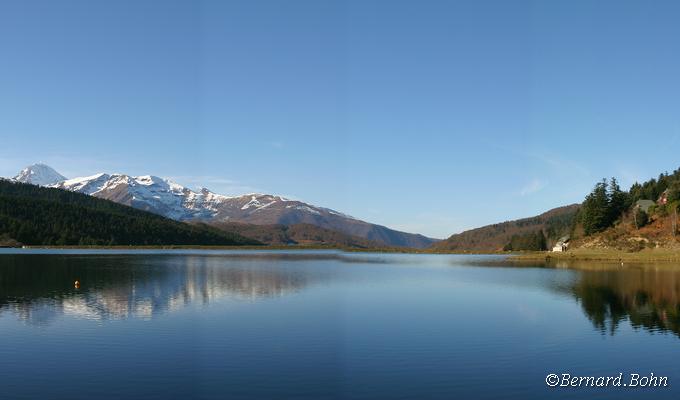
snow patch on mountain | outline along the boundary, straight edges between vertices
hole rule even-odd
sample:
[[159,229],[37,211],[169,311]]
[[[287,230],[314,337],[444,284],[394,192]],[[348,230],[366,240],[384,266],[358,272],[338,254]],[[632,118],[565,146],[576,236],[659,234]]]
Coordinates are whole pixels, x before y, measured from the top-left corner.
[[195,191],[169,180],[151,175],[132,176],[123,174],[108,174],[102,173],[86,177],[67,179],[42,163],[24,169],[15,179],[21,182],[32,183],[87,194],[155,213],[180,221],[200,221],[210,223],[222,221],[232,221],[260,225],[291,225],[301,223],[313,224],[320,227],[354,235],[393,246],[428,247],[434,240],[418,235],[395,231],[382,226],[368,223],[331,209],[316,206],[300,201],[274,195],[255,193],[239,196],[226,196],[215,193],[205,188]]
[[[241,210],[247,210],[251,208],[258,210],[268,207],[280,201],[280,198],[264,195],[251,195],[251,199],[245,204],[241,207]],[[266,200],[271,200],[266,203],[259,201],[264,198]],[[268,196],[272,199],[267,199]]]
[[43,186],[46,186],[65,180],[66,178],[50,167],[41,163],[37,163],[22,169],[13,179],[19,182]]
[[328,215],[351,219],[355,218],[330,209],[313,206],[297,200],[292,200],[281,196],[258,193],[252,193],[240,196],[226,196],[215,193],[205,188],[194,191],[172,181],[151,175],[132,176],[118,173],[111,174],[101,173],[89,176],[67,179],[45,164],[36,164],[23,169],[15,179],[21,182],[30,183],[73,191],[107,199],[160,214],[178,220],[241,220],[273,208],[284,210],[289,209],[312,215]]
[[50,185],[52,187],[70,190],[91,195],[103,189],[108,183],[111,177],[110,175],[102,173],[90,176],[64,180]]

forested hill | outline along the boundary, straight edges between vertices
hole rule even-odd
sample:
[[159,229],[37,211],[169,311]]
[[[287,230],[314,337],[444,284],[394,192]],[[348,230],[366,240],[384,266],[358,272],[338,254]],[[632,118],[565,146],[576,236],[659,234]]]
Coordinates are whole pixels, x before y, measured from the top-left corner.
[[211,225],[229,232],[235,232],[246,237],[252,238],[269,245],[320,245],[356,248],[374,248],[385,247],[384,244],[366,239],[319,227],[311,224],[275,225],[261,225],[247,224],[235,222],[212,223]]
[[541,250],[562,236],[570,233],[580,205],[575,204],[567,206],[556,208],[537,216],[490,225],[455,234],[443,241],[434,244],[431,249],[440,251],[490,252],[504,250],[514,250],[510,246],[515,242],[531,240],[537,243],[522,243],[521,249],[536,247],[536,250]]
[[256,245],[258,241],[203,225],[190,225],[174,221],[154,214],[83,194],[62,190],[0,180],[0,242],[30,245]]
[[670,174],[662,172],[657,179],[651,179],[642,183],[634,183],[628,191],[622,190],[615,178],[604,179],[596,184],[593,189],[586,197],[579,212],[576,228],[572,237],[571,248],[596,248],[631,252],[646,249],[669,249],[676,250],[680,248],[679,212],[680,208],[680,168]]

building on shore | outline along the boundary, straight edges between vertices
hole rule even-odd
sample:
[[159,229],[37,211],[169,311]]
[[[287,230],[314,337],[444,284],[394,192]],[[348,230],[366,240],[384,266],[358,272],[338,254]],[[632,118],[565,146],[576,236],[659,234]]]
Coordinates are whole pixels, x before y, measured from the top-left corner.
[[634,206],[634,209],[638,209],[644,213],[648,213],[649,209],[656,204],[654,201],[650,200],[641,199],[636,202]]
[[568,250],[570,237],[568,235],[560,238],[555,244],[552,249],[552,252],[564,252]]

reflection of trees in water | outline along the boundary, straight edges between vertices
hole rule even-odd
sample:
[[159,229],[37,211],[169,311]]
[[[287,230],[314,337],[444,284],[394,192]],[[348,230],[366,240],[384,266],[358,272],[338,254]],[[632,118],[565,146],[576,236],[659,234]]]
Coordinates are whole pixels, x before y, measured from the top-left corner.
[[[13,255],[0,258],[0,311],[9,310],[29,323],[43,325],[63,314],[72,315],[83,318],[104,320],[137,317],[146,318],[191,304],[207,304],[217,299],[253,300],[265,297],[275,297],[298,291],[314,281],[327,279],[329,271],[312,273],[291,267],[298,259],[294,257],[256,258],[178,255],[132,256],[67,256]],[[79,280],[81,285],[79,289],[74,288],[74,280]]]
[[651,267],[640,269],[627,267],[617,270],[593,270],[581,271],[580,277],[571,289],[572,294],[578,299],[585,313],[595,326],[605,332],[615,333],[622,321],[629,320],[633,327],[662,332],[671,331],[680,337],[680,270],[667,269],[658,269]]

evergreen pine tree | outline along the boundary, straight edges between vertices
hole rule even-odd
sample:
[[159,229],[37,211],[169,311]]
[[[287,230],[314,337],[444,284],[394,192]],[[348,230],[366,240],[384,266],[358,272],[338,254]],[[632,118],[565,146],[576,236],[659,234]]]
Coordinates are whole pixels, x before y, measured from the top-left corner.
[[581,218],[585,234],[588,235],[603,230],[608,226],[611,213],[609,207],[609,197],[607,191],[607,182],[605,178],[602,181],[597,183],[591,193],[586,198],[583,204]]
[[608,219],[605,227],[613,225],[629,205],[628,202],[628,195],[621,190],[616,179],[613,176],[609,184],[608,199],[608,206],[609,210],[608,215]]

